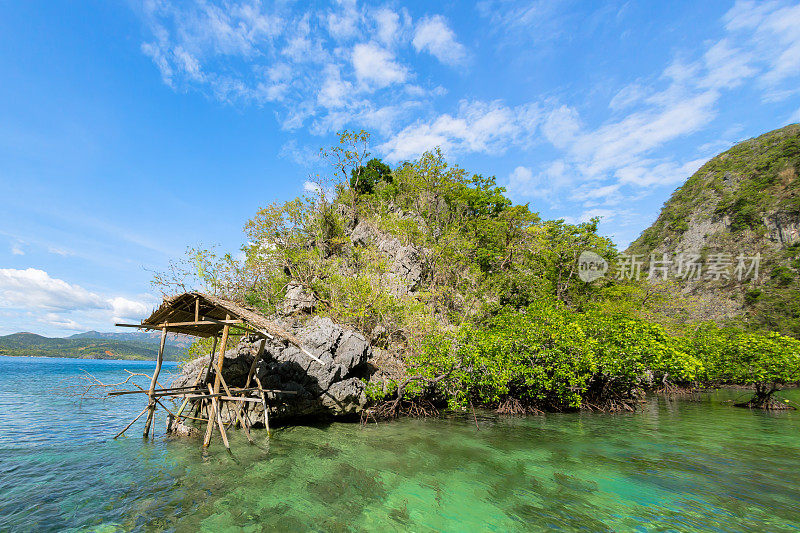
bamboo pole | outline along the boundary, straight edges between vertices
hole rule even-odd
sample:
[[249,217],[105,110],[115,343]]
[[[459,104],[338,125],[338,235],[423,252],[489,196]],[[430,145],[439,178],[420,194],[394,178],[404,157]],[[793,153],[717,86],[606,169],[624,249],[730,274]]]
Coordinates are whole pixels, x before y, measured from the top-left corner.
[[[220,351],[218,356],[216,376],[212,394],[217,394],[219,391],[220,379],[229,332],[229,325],[224,325],[222,339],[220,345]],[[203,445],[207,447],[209,446],[213,428],[214,413],[216,412],[216,403],[213,397],[211,402],[211,412],[209,416],[209,421]],[[230,319],[230,315],[226,315],[226,319]],[[209,389],[211,389],[211,385],[208,383]],[[228,440],[225,436],[223,440]],[[223,427],[220,431],[224,431]]]
[[[212,397],[211,400],[213,408],[216,414],[216,421],[220,431],[222,438],[224,444],[227,449],[231,449],[227,437],[226,432],[221,416],[221,405],[218,405],[216,397]],[[212,388],[210,384],[208,386],[210,392],[212,392]]]
[[162,330],[162,331],[156,366],[153,375],[148,393],[149,398],[149,402],[148,406],[149,410],[143,436],[146,438],[148,437],[153,420],[156,404],[154,396],[154,392],[163,361],[163,356],[167,333],[166,325]]
[[204,447],[208,447],[210,443],[213,432],[213,430],[216,412],[215,411],[215,404],[212,402],[214,398],[210,398],[207,404],[207,410],[206,414],[208,422],[203,444]]
[[209,362],[205,370],[205,376],[203,377],[203,371],[202,368],[196,379],[195,384],[199,386],[202,378],[203,378],[203,386],[207,383],[210,375],[210,371],[212,367],[218,341],[219,340],[217,336],[214,336],[212,343],[211,351],[209,357]]
[[[184,387],[179,387],[159,388],[154,390],[154,394],[158,395],[168,393],[181,394],[185,392],[192,392],[193,389],[197,389],[199,386],[182,386]],[[147,393],[149,391],[141,390],[126,390],[122,391],[113,391],[107,394],[110,396],[115,396],[122,395],[143,393]]]
[[259,349],[249,370],[249,371],[244,388],[250,387],[249,385],[255,372],[258,363],[265,349],[266,339],[262,339],[260,344]]
[[115,439],[122,435],[149,409],[149,405],[142,410],[140,414],[136,417],[124,428],[113,438]]
[[[250,443],[253,443],[253,440],[251,436],[248,428],[246,424],[242,419],[239,413],[238,409],[239,405],[236,405],[237,408],[235,412],[236,418],[241,423],[244,430],[247,438]],[[223,386],[228,397],[233,397],[233,396],[225,381],[224,377],[220,373],[221,382]],[[218,401],[221,408],[222,402],[222,397]]]
[[[211,370],[218,341],[218,337],[215,335],[212,342],[212,347],[209,356],[209,362],[205,370],[205,376],[203,373],[203,369],[201,369],[195,381],[195,385],[200,386],[202,383],[203,387],[208,381],[208,377],[210,376],[210,370]],[[196,410],[196,414],[199,415],[202,408],[202,402],[197,402]]]
[[[222,371],[224,360],[224,356],[226,348],[229,332],[230,326],[226,324],[223,329],[223,333],[220,351],[218,357],[216,368],[216,373],[214,387],[214,393],[218,393],[221,381]],[[230,319],[230,314],[226,315],[226,319]]]
[[262,399],[262,403],[264,411],[264,421],[268,436],[270,435],[269,430],[268,409],[265,395],[259,378],[255,375],[255,379],[259,387],[259,391]]
[[[262,339],[257,353],[249,370],[247,378],[244,387],[246,390],[249,386],[253,376],[256,370],[257,365],[264,351],[266,342],[266,338]],[[238,404],[236,408],[237,410],[237,417],[242,409],[244,408],[244,404]]]

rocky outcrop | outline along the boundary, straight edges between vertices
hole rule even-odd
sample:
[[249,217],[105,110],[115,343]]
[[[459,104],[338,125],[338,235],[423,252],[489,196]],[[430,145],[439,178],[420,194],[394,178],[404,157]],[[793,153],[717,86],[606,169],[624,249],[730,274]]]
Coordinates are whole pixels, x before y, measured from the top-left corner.
[[769,239],[773,242],[783,247],[788,247],[800,242],[800,215],[776,211],[765,215],[762,220],[767,229]]
[[351,240],[352,244],[362,246],[373,245],[390,259],[390,272],[404,283],[408,291],[415,291],[424,279],[425,271],[423,260],[423,251],[413,246],[403,244],[398,238],[381,233],[371,223],[364,221],[359,221],[351,232]]
[[[277,339],[266,342],[264,352],[256,368],[256,373],[264,388],[291,392],[293,394],[271,394],[269,405],[270,420],[285,420],[306,417],[343,417],[359,413],[366,403],[364,379],[370,374],[368,362],[372,355],[372,349],[363,335],[336,324],[328,318],[314,317],[304,323],[297,320],[286,320],[277,322],[286,330],[296,336],[307,350],[321,360],[322,364],[311,359],[295,346]],[[251,365],[262,341],[252,338],[245,338],[234,348],[225,353],[222,374],[227,384],[232,387],[244,386]],[[174,381],[173,386],[192,385],[197,376],[208,367],[209,357],[204,356],[185,364],[180,375]],[[252,423],[259,424],[263,419],[263,409],[260,404],[252,404],[248,414]],[[222,416],[226,420],[233,420],[233,413],[225,409]],[[209,379],[214,379],[213,369]]]
[[315,307],[317,299],[311,291],[298,284],[290,284],[287,289],[285,295],[285,299],[281,310],[283,314],[290,315],[298,313],[312,313]]

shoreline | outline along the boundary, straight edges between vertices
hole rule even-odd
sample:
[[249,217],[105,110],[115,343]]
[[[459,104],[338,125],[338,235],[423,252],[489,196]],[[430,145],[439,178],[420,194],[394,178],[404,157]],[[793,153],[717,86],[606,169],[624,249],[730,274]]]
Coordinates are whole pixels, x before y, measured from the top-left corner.
[[[87,358],[63,356],[27,355],[16,355],[0,354],[0,358],[15,359],[15,360],[22,359],[60,360],[77,361],[97,361],[120,362],[131,362],[152,363],[156,363],[156,359],[111,358]],[[167,360],[165,359],[163,364],[180,363],[180,360]]]

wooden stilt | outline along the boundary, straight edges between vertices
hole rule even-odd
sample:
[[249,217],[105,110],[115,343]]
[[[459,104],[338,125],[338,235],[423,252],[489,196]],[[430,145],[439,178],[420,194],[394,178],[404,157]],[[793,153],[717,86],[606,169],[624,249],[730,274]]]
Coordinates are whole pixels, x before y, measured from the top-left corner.
[[114,438],[115,439],[122,435],[149,409],[149,405],[142,410],[138,416],[133,419],[130,423],[117,434]]
[[268,408],[265,394],[259,378],[256,375],[255,380],[259,387],[259,391],[262,399],[262,403],[264,411],[264,419],[265,427],[267,431],[267,435],[269,436],[269,427],[268,412]]
[[[209,362],[205,370],[205,375],[203,369],[200,370],[196,379],[195,385],[204,387],[208,380],[215,356],[218,337],[214,335],[213,339],[212,346],[209,356]],[[194,407],[195,415],[199,416],[204,402],[199,400]]]
[[[226,432],[221,416],[221,406],[218,402],[216,397],[212,397],[211,400],[213,408],[216,413],[216,421],[220,431],[222,438],[224,444],[227,449],[230,449],[229,443],[227,437]],[[208,384],[209,392],[213,392],[212,386]]]
[[189,400],[188,398],[184,398],[176,413],[176,417],[181,417],[183,411],[188,404]]
[[210,399],[207,403],[207,412],[208,422],[203,444],[204,447],[208,447],[210,443],[216,418],[216,413],[215,406]]
[[[222,340],[220,344],[220,351],[217,360],[216,374],[214,386],[212,391],[210,384],[208,385],[211,393],[214,394],[219,393],[220,379],[229,332],[229,325],[226,324],[223,329]],[[215,400],[212,398],[210,409],[209,420],[203,445],[208,448],[213,430],[213,426],[215,417],[215,413],[218,414]],[[226,315],[226,319],[230,319],[230,315]],[[224,427],[220,430],[224,432]],[[223,440],[227,440],[226,435]]]
[[[209,382],[210,373],[214,360],[218,339],[217,335],[213,337],[211,352],[210,353],[209,363],[205,370],[205,377],[202,384],[204,385]],[[196,380],[196,384],[200,385],[201,378],[203,378],[203,370],[201,370]]]
[[[251,436],[248,428],[241,416],[238,409],[239,405],[235,405],[235,420],[241,423],[244,430],[247,438],[250,443],[253,443],[253,440]],[[233,397],[233,396],[225,381],[224,377],[220,373],[221,383],[228,397]],[[221,407],[221,399],[219,399],[219,404]]]
[[148,393],[149,399],[149,403],[148,407],[149,411],[143,435],[146,439],[148,437],[153,420],[156,404],[154,396],[154,392],[162,364],[167,332],[167,327],[165,326],[162,330],[161,339],[157,359],[156,367],[153,375]]
[[[259,361],[264,351],[265,347],[266,339],[264,338],[261,342],[257,353],[249,370],[249,372],[244,387],[246,390],[249,386],[253,376],[254,375]],[[238,416],[240,410],[245,406],[242,404],[236,406]]]
[[[220,381],[222,373],[222,369],[224,361],[224,358],[229,332],[230,325],[226,324],[223,329],[221,347],[216,364],[216,372],[214,386],[214,393],[219,393]],[[230,315],[226,313],[226,320],[230,319]]]

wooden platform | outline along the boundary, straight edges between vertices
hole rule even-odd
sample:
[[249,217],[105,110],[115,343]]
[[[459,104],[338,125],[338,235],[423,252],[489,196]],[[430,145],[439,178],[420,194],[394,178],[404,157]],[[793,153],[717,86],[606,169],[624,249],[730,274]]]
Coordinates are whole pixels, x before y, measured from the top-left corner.
[[[264,425],[269,431],[268,410],[268,400],[279,400],[281,395],[291,395],[297,392],[267,389],[263,388],[255,371],[264,351],[266,340],[279,338],[295,345],[308,357],[320,364],[320,360],[303,347],[299,340],[252,309],[222,298],[197,292],[189,292],[165,300],[153,314],[139,324],[116,324],[120,326],[161,331],[161,340],[155,369],[148,389],[114,391],[108,395],[147,394],[148,404],[136,418],[113,438],[121,436],[142,416],[147,413],[144,436],[149,436],[156,408],[160,407],[166,411],[169,417],[168,429],[186,419],[207,423],[203,446],[209,446],[216,426],[225,446],[230,448],[221,414],[222,406],[227,402],[233,402],[235,415],[234,426],[241,426],[249,441],[253,442],[249,429],[248,417],[242,415],[248,403],[260,403],[264,407]],[[167,332],[177,333],[213,339],[208,366],[199,372],[193,385],[182,387],[157,388]],[[244,388],[229,388],[222,374],[223,361],[231,328],[262,337],[259,349],[251,365]],[[164,398],[182,398],[183,402],[174,414],[160,400]],[[213,386],[210,381],[212,367],[214,371]],[[189,412],[194,412],[195,416],[184,414],[190,406]],[[257,386],[250,386],[254,380]]]

